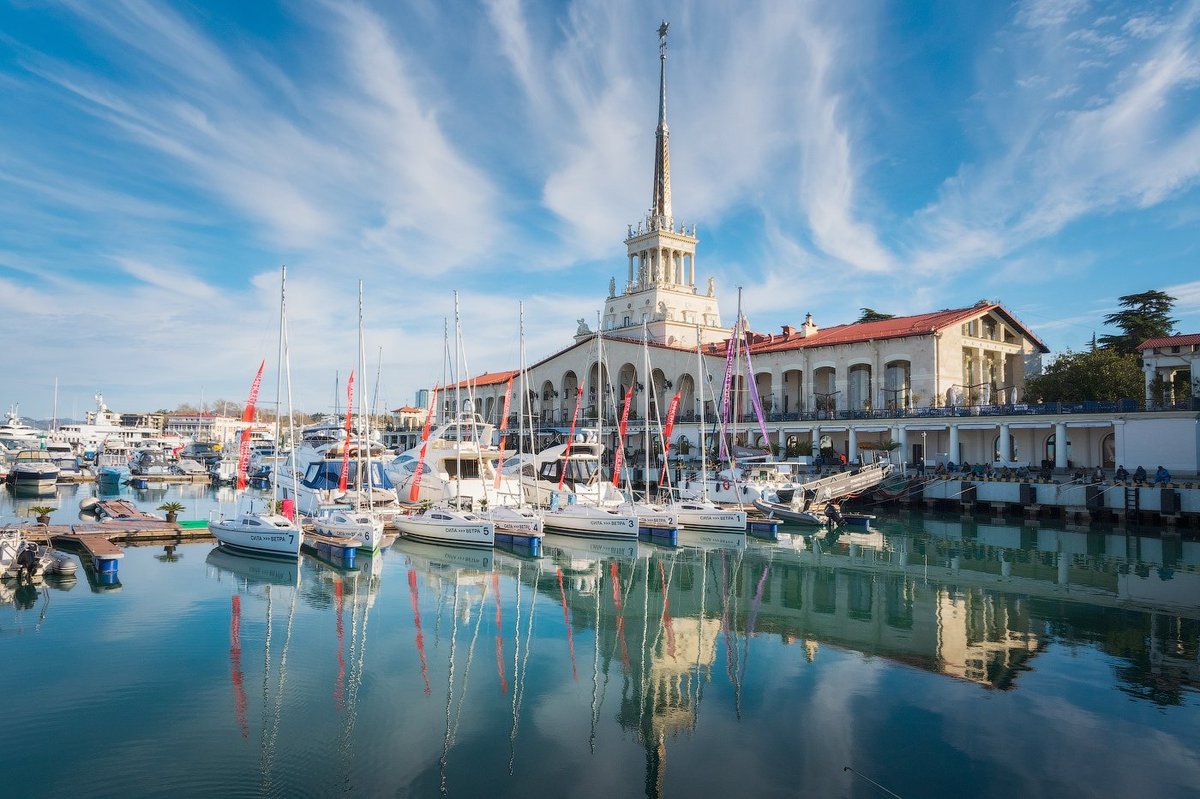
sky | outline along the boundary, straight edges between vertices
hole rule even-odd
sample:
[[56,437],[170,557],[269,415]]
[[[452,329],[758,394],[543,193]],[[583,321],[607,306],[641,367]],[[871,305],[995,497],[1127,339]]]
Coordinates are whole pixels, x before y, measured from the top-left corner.
[[115,411],[151,410],[245,398],[260,361],[268,362],[261,401],[276,398],[281,266],[286,265],[287,335],[294,408],[330,411],[359,358],[358,289],[361,280],[366,386],[381,406],[398,407],[443,377],[445,331],[461,330],[463,374],[517,367],[521,303],[530,363],[572,343],[577,318],[595,319],[612,278],[626,274],[626,226],[644,219],[651,201],[658,81],[657,25],[669,20],[667,101],[675,220],[698,228],[697,283],[713,275],[726,324],[735,316],[738,286],[751,327],[769,333],[812,314],[821,327],[853,321],[864,306],[899,316],[998,300],[1057,352],[1085,347],[1122,295],[1160,288],[1176,297],[1177,332],[1200,332],[1200,1],[1040,0],[1029,2],[628,2],[624,0],[436,2],[164,2],[0,0],[0,405],[37,419],[51,416],[57,379],[59,417],[81,417],[98,390]]

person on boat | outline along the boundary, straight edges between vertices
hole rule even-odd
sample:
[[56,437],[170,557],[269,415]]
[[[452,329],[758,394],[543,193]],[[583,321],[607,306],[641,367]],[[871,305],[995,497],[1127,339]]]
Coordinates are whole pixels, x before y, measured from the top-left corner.
[[1114,475],[1114,479],[1118,482],[1127,482],[1129,479],[1129,474],[1122,465],[1119,465]]
[[1168,470],[1164,466],[1160,465],[1156,471],[1155,476],[1155,484],[1165,485],[1171,482],[1171,476]]
[[1133,478],[1136,483],[1143,483],[1147,481],[1147,472],[1140,464],[1134,472]]

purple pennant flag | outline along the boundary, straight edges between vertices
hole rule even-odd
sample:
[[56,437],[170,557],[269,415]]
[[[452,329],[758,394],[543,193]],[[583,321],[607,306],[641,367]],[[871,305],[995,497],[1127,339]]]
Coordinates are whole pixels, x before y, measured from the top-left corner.
[[736,351],[737,331],[739,326],[735,324],[735,328],[727,345],[727,357],[723,383],[720,416],[721,428],[719,436],[720,451],[719,456],[722,462],[727,462],[731,460],[725,437],[725,430],[730,421],[731,410],[730,405],[730,395],[733,367]]
[[750,350],[748,345],[746,349],[747,370],[750,379],[749,382],[750,394],[753,406],[756,413],[758,423],[763,437],[764,445],[770,448],[770,441],[765,422],[765,417],[758,391],[755,376],[750,358]]

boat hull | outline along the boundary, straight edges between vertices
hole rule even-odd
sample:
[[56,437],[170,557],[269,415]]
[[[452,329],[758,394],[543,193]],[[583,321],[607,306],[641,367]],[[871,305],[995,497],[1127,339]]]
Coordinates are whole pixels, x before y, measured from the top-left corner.
[[637,516],[608,514],[607,518],[603,516],[579,515],[565,514],[561,512],[551,512],[544,515],[544,528],[546,532],[561,535],[590,538],[637,539],[639,530],[639,524]]
[[464,547],[480,547],[489,548],[494,545],[495,535],[495,526],[489,522],[453,523],[447,524],[419,518],[396,517],[394,523],[398,530],[407,538],[422,542]]
[[240,520],[228,521],[210,522],[208,529],[221,545],[236,551],[265,557],[298,558],[303,540],[302,530],[297,526],[285,527],[266,526],[258,528],[245,526]]
[[790,523],[809,525],[822,525],[826,523],[826,518],[824,514],[794,509],[788,505],[780,503],[774,503],[760,499],[755,501],[754,505],[763,512]]

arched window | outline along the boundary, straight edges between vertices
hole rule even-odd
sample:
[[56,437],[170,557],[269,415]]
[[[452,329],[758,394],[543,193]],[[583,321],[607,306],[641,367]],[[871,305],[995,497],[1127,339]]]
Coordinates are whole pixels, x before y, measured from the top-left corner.
[[1113,433],[1109,433],[1101,440],[1101,450],[1102,468],[1109,469],[1115,468],[1116,464],[1115,449],[1115,437]]
[[[1046,451],[1045,459],[1051,464],[1055,464],[1056,454],[1056,434],[1051,434],[1046,438],[1045,453]],[[1071,454],[1071,442],[1069,438],[1066,443],[1066,455],[1069,463]]]
[[[1015,462],[1020,460],[1016,438],[1010,433],[1009,441],[1010,460]],[[999,444],[1000,436],[996,435],[993,440],[993,461],[1000,461],[1000,451]]]

